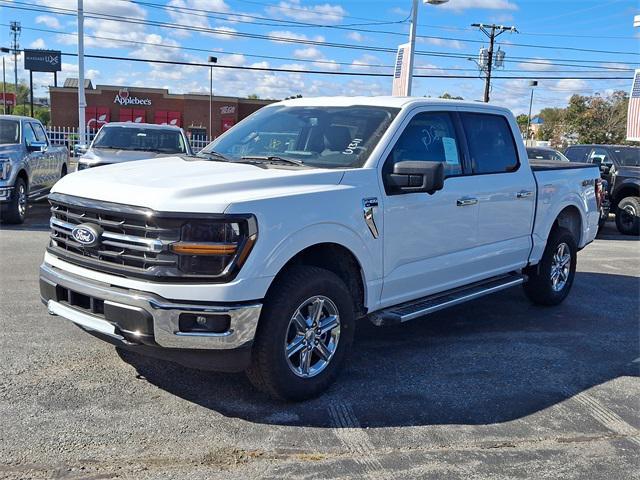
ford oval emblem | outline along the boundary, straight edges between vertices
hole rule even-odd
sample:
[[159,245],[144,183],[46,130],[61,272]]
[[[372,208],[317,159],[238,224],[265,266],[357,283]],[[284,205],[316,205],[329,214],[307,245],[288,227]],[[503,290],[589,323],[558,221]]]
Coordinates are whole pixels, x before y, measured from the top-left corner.
[[71,235],[77,242],[86,247],[92,247],[97,246],[100,240],[101,230],[97,225],[88,224],[84,223],[86,224],[81,224],[73,228],[71,232]]

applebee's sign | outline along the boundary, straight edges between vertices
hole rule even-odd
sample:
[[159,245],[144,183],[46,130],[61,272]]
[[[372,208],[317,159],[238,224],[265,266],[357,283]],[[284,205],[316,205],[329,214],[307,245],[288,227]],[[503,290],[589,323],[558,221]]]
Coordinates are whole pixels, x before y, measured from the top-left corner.
[[134,105],[151,106],[152,102],[149,98],[139,98],[134,96],[130,96],[129,92],[125,89],[119,90],[114,99],[114,103],[121,105]]

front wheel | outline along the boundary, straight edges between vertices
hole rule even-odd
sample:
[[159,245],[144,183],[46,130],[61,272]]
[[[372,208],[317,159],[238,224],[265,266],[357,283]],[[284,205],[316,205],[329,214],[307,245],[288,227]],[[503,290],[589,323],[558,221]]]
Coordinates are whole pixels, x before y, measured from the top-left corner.
[[640,197],[625,197],[619,202],[616,213],[616,225],[620,233],[627,235],[640,235]]
[[26,218],[28,202],[28,192],[27,185],[24,179],[19,176],[16,180],[14,187],[14,194],[10,202],[3,206],[2,217],[2,222],[9,224],[22,224]]
[[569,293],[574,279],[577,261],[577,245],[574,237],[570,231],[564,228],[559,227],[551,230],[544,253],[539,265],[527,268],[524,273],[529,277],[527,283],[524,284],[524,290],[529,299],[533,302],[542,305],[556,305],[562,302]]
[[268,293],[261,316],[252,354],[252,364],[246,373],[253,385],[276,399],[298,401],[312,398],[322,393],[338,376],[353,340],[355,329],[354,302],[344,282],[332,272],[314,266],[294,266],[287,270]]

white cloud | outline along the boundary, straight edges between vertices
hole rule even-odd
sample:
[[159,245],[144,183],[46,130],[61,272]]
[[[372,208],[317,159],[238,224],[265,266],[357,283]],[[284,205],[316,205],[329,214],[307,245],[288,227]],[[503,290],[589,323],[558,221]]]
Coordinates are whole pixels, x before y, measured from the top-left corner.
[[401,16],[402,17],[408,17],[411,12],[408,10],[403,8],[397,7],[395,7],[390,10],[390,13]]
[[56,28],[54,29],[60,28],[60,24],[59,20],[55,17],[47,15],[41,15],[35,18],[36,25],[37,24],[43,24],[46,26],[50,28]]
[[301,40],[312,40],[318,42],[324,42],[325,38],[323,36],[319,35],[310,38],[305,35],[289,31],[272,31],[267,34],[271,38],[272,37],[271,41],[278,43],[288,43],[278,39]]
[[588,84],[584,80],[578,79],[561,79],[549,88],[551,90],[565,92],[577,93],[584,90],[588,88]]
[[553,70],[554,66],[552,62],[548,60],[541,58],[536,58],[529,60],[525,63],[519,63],[518,66],[520,69],[528,71],[544,71]]
[[226,26],[216,26],[215,29],[216,33],[206,33],[206,35],[215,38],[226,40],[234,39],[235,37],[233,34],[237,32],[237,30],[233,28]]
[[39,38],[30,43],[30,48],[37,49],[45,49],[46,47],[45,41],[41,38]]
[[451,1],[440,6],[439,8],[461,12],[465,10],[472,9],[508,10],[517,10],[518,8],[516,4],[508,0],[451,0]]
[[365,54],[360,57],[353,60],[350,67],[354,70],[366,71],[379,70],[381,67],[373,67],[370,65],[379,65],[381,62],[379,58],[373,55],[369,54]]
[[296,49],[293,54],[294,58],[309,60],[316,60],[324,58],[324,54],[318,49],[314,47],[310,47],[308,48],[300,49]]
[[275,5],[267,7],[266,11],[271,15],[287,17],[298,21],[307,22],[339,23],[347,13],[345,9],[339,5],[332,5],[328,3],[310,6],[305,6],[298,0],[292,0],[288,1],[282,1]]
[[360,33],[356,31],[353,31],[349,33],[348,32],[347,36],[349,39],[355,41],[360,42],[364,41],[366,37],[364,36]]
[[464,48],[463,42],[456,40],[450,40],[438,38],[432,38],[418,37],[418,42],[431,45],[439,46],[447,48],[460,49]]

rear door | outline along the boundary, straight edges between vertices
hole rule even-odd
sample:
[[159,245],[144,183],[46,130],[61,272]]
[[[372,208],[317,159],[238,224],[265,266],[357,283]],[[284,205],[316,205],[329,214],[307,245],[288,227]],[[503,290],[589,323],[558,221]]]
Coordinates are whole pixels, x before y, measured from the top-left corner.
[[532,244],[532,229],[536,198],[536,186],[533,174],[525,157],[521,163],[517,144],[513,134],[514,127],[506,116],[495,113],[478,113],[461,109],[460,114],[467,142],[473,176],[476,180],[473,196],[478,199],[479,210],[478,219],[477,248],[482,254],[477,266],[487,276],[492,276],[523,268],[527,263]]

